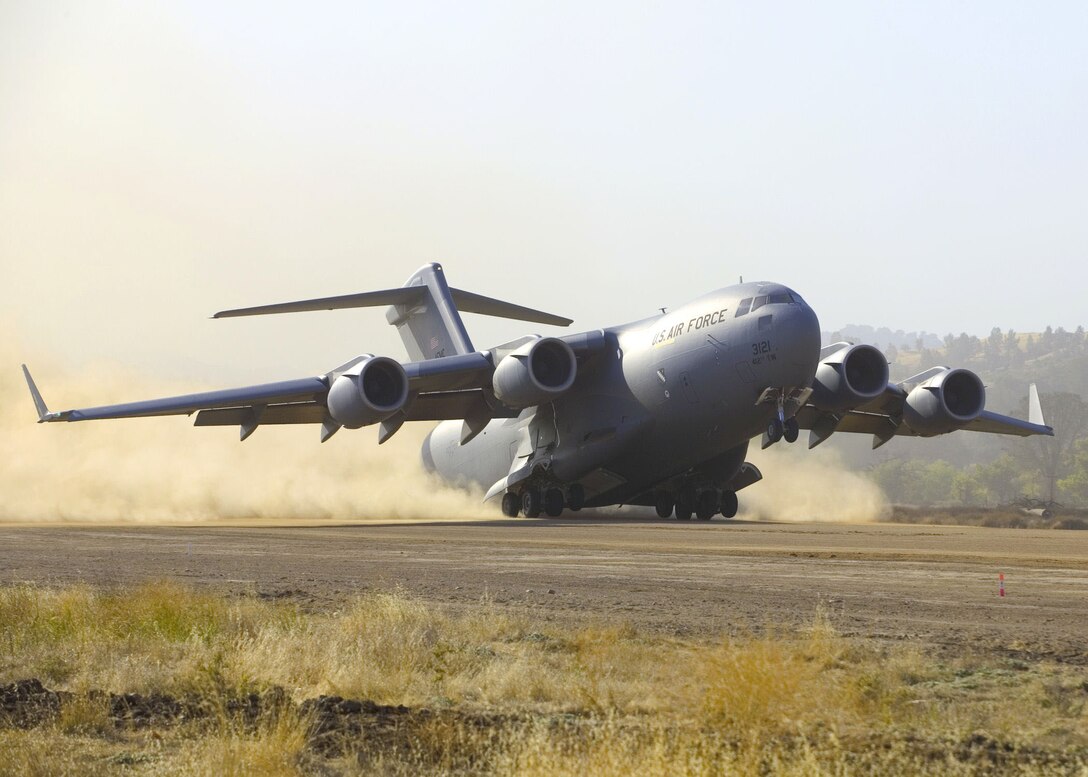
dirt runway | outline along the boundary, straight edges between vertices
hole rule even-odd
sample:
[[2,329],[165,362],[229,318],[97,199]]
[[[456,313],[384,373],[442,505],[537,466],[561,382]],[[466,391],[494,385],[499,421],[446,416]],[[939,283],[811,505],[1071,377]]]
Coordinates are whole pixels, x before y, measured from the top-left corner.
[[[1088,664],[1088,532],[1015,530],[937,526],[669,522],[621,517],[588,516],[565,520],[291,526],[95,527],[0,527],[0,582],[127,584],[151,578],[167,578],[244,594],[295,599],[308,608],[331,609],[359,591],[396,589],[456,609],[474,607],[484,596],[498,606],[528,611],[543,619],[578,620],[588,616],[680,635],[703,636],[803,625],[821,608],[843,634],[890,640],[913,640],[939,653],[974,651]],[[998,596],[998,573],[1005,573],[1006,597]]]

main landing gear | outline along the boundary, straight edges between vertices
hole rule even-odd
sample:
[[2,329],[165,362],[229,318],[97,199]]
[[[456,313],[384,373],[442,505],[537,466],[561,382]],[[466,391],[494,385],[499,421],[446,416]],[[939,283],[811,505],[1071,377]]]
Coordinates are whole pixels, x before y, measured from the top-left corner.
[[696,493],[692,492],[683,494],[675,501],[670,493],[666,491],[657,492],[655,506],[658,517],[667,518],[675,513],[676,520],[691,520],[693,515],[700,520],[709,520],[719,513],[726,518],[735,518],[739,508],[739,502],[736,492],[731,490],[704,489]]
[[502,511],[505,516],[513,518],[521,514],[528,518],[537,518],[543,513],[549,517],[559,517],[565,508],[577,513],[585,505],[585,493],[582,484],[574,483],[563,490],[554,486],[543,489],[529,485],[519,492],[507,491],[502,498]]

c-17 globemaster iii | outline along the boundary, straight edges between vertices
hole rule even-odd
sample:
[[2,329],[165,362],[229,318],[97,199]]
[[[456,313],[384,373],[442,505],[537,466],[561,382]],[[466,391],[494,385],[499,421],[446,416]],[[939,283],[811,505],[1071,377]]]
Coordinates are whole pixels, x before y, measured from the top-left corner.
[[760,470],[745,460],[750,440],[761,435],[764,448],[783,440],[792,443],[807,428],[810,449],[838,432],[871,434],[874,449],[898,435],[930,437],[959,430],[1024,436],[1054,434],[1044,423],[1035,386],[1031,386],[1029,422],[986,411],[982,380],[966,369],[934,367],[899,384],[890,384],[888,362],[874,346],[842,342],[822,348],[817,316],[797,292],[779,283],[754,282],[725,287],[649,319],[563,337],[528,336],[485,350],[474,349],[459,313],[468,312],[566,327],[569,319],[449,287],[439,264],[428,264],[399,288],[219,312],[215,318],[388,305],[387,320],[398,329],[412,361],[364,354],[322,375],[250,387],[50,413],[24,364],[23,369],[42,423],[196,413],[196,426],[237,425],[243,441],[262,424],[316,424],[323,442],[340,429],[378,425],[378,443],[388,440],[407,421],[439,421],[421,448],[424,467],[450,481],[479,483],[508,516],[558,516],[563,510],[622,504],[654,506],[661,517],[710,519],[717,514],[732,518],[738,512],[738,492],[762,480]]

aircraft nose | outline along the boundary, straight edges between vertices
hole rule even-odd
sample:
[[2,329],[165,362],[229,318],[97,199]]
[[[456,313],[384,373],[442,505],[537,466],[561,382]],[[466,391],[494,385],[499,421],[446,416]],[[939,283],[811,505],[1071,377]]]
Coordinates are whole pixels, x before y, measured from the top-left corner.
[[[780,334],[786,334],[785,339],[788,343],[787,362],[802,367],[814,373],[818,361],[821,344],[821,334],[820,325],[816,314],[808,304],[801,300],[782,311],[782,315],[776,317],[775,326]],[[793,298],[800,300],[799,296],[795,294]]]

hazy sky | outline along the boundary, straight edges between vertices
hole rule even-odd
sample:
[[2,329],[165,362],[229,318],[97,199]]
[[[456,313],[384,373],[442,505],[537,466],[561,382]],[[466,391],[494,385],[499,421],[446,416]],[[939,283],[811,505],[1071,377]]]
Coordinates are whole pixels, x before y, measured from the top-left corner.
[[[562,3],[73,3],[0,0],[0,324],[13,333],[32,365],[36,354],[79,362],[109,359],[172,377],[205,381],[283,378],[323,371],[363,351],[405,354],[379,309],[210,322],[215,309],[396,286],[424,262],[441,260],[453,285],[572,316],[577,329],[617,324],[744,278],[779,280],[805,294],[828,330],[850,323],[945,332],[1088,325],[1088,5],[1082,3],[671,3],[658,5]],[[542,327],[468,317],[470,331],[481,348]]]

